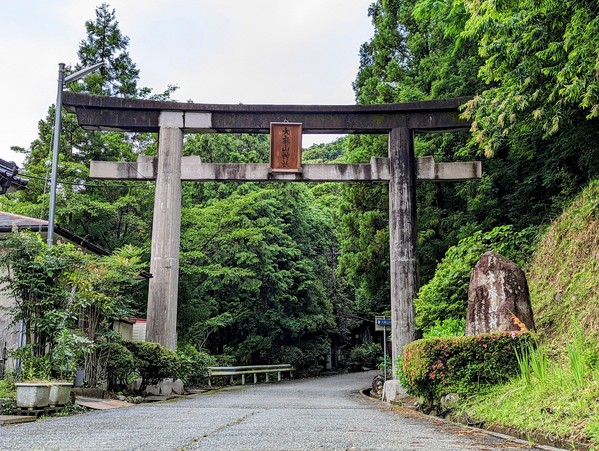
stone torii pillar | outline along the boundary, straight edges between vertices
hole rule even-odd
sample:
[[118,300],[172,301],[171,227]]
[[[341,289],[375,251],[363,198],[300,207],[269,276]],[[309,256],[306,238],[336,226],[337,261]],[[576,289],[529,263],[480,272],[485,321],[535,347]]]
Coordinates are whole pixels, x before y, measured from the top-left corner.
[[397,357],[401,355],[403,347],[415,339],[415,312],[413,301],[417,294],[419,286],[418,281],[417,237],[416,216],[416,162],[413,149],[413,131],[406,127],[392,129],[389,135],[389,219],[391,299],[395,300],[391,305],[391,320],[394,325],[392,336],[392,372],[394,379],[397,372]]
[[176,328],[179,272],[179,259],[181,212],[181,164],[183,141],[183,114],[179,112],[165,112],[160,113],[159,124],[160,128],[159,133],[155,196],[154,201],[150,271],[153,276],[149,281],[146,335],[153,340],[172,350],[176,350]]

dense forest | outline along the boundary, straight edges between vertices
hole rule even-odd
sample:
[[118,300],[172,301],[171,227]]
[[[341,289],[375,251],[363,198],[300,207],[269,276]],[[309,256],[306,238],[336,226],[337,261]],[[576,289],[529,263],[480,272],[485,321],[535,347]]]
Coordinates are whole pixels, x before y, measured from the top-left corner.
[[[417,136],[416,155],[433,155],[437,161],[483,160],[483,180],[460,183],[427,183],[418,186],[418,226],[421,291],[416,302],[418,327],[424,335],[460,332],[465,314],[464,268],[455,269],[462,255],[495,248],[525,266],[543,229],[591,181],[599,177],[599,11],[596,1],[542,1],[499,2],[488,0],[376,0],[367,11],[373,25],[373,37],[359,49],[360,67],[353,84],[357,104],[393,103],[464,96],[473,98],[463,106],[463,116],[473,122],[469,132]],[[373,345],[373,317],[389,311],[388,187],[382,185],[215,183],[184,183],[182,223],[178,337],[180,344],[218,355],[222,361],[245,363],[289,362],[305,373],[319,373],[328,363],[334,367],[375,364],[380,351]],[[85,131],[78,126],[74,116],[49,107],[47,116],[39,121],[39,135],[28,148],[14,148],[26,156],[22,174],[30,180],[27,190],[0,199],[0,209],[43,219],[48,212],[48,165],[55,114],[62,114],[57,224],[112,252],[131,245],[149,262],[154,183],[89,180],[89,160],[134,161],[138,155],[157,155],[155,134]],[[68,90],[99,95],[166,100],[178,89],[172,84],[159,94],[140,85],[140,71],[128,54],[129,39],[119,29],[116,12],[104,3],[85,25],[86,35],[79,45],[79,61],[69,72],[103,61],[102,70],[68,86]],[[200,156],[204,162],[268,162],[269,143],[267,135],[187,135],[183,154]],[[371,156],[387,156],[386,138],[354,135],[304,150],[303,162],[367,162]],[[143,289],[127,302],[128,316],[144,316],[146,298]]]

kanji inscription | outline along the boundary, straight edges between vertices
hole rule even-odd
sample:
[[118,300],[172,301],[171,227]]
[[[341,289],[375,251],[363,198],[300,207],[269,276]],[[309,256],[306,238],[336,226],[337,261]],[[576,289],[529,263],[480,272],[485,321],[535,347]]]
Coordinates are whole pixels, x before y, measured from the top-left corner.
[[301,168],[302,123],[293,123],[283,122],[281,123],[271,123],[270,128],[271,146],[270,167],[273,171],[284,172],[299,172]]

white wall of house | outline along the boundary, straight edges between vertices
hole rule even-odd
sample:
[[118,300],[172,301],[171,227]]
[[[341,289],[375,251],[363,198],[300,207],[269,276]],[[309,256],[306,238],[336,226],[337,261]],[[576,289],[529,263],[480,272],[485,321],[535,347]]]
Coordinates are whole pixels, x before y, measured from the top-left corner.
[[115,320],[113,324],[113,330],[118,333],[123,341],[127,341],[129,342],[133,341],[133,334],[134,324],[132,321],[120,320]]
[[132,342],[141,342],[146,341],[146,319],[136,319],[133,325],[132,336]]
[[[19,324],[12,324],[13,320],[12,316],[5,310],[15,305],[15,299],[4,289],[0,287],[0,360],[2,357],[2,351],[5,346],[9,351],[17,348],[18,346]],[[0,362],[0,367],[4,364],[4,368],[14,370],[14,363],[12,359],[8,358],[7,362]],[[0,269],[0,275],[6,274]]]

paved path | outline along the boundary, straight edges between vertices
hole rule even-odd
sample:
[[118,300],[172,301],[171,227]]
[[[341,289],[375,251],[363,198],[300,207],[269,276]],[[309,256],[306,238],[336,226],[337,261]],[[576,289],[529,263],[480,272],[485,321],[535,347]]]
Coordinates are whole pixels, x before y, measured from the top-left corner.
[[375,373],[369,372],[314,379],[290,381],[278,383],[231,387],[214,394],[205,394],[192,398],[163,403],[141,405],[107,411],[97,411],[69,417],[57,417],[32,423],[0,427],[0,450],[320,450],[521,450],[530,448],[522,444],[509,441],[417,414],[405,414],[395,411],[385,404],[365,397],[358,390],[369,386]]

